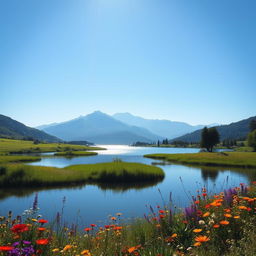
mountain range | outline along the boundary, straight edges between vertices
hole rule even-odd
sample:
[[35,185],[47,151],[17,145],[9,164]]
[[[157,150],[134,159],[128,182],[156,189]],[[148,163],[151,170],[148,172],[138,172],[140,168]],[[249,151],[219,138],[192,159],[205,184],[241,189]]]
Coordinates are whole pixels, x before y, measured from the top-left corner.
[[0,137],[4,138],[19,139],[37,140],[41,141],[50,142],[58,142],[62,141],[60,139],[56,137],[34,128],[29,127],[17,121],[12,119],[9,117],[2,115],[0,115]]
[[131,144],[138,141],[150,143],[166,138],[170,139],[196,130],[204,127],[203,125],[193,126],[186,123],[163,120],[145,119],[141,117],[135,116],[129,113],[118,113],[111,116],[99,111],[96,111],[88,115],[79,117],[69,121],[57,124],[55,123],[36,127],[50,134],[58,137],[66,141],[82,140],[91,141],[98,144]]
[[[222,141],[227,139],[232,140],[244,140],[247,136],[250,130],[249,127],[250,123],[252,120],[256,120],[256,116],[255,116],[243,120],[226,125],[223,125],[215,126],[218,131],[220,135],[220,140]],[[200,142],[201,138],[201,129],[191,133],[175,138],[171,141],[181,141],[191,143],[196,143]]]

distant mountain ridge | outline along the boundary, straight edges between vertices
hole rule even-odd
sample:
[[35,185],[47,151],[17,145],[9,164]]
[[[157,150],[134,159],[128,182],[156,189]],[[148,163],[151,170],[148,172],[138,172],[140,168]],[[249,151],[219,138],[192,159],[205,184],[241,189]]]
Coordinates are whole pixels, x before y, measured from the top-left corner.
[[67,141],[84,140],[93,142],[99,144],[131,144],[137,141],[150,142],[154,142],[159,139],[163,139],[163,137],[154,134],[144,128],[128,125],[106,114],[99,111],[97,111],[85,116],[81,116],[72,120],[57,124],[53,124],[41,126],[43,131],[58,137],[62,139]]
[[135,116],[129,113],[117,113],[113,115],[114,118],[127,124],[145,128],[146,129],[153,133],[163,137],[166,138],[171,139],[194,131],[202,128],[206,125],[199,125],[193,126],[184,122],[179,122],[167,120],[151,119],[147,119],[137,116]]
[[[220,135],[220,140],[230,139],[234,140],[245,139],[250,130],[249,127],[250,122],[254,119],[256,119],[256,116],[255,116],[243,120],[226,125],[215,126],[218,131]],[[191,143],[192,142],[198,143],[201,139],[201,133],[202,129],[186,134],[182,136],[174,138],[172,141],[182,141]]]
[[60,139],[56,137],[34,128],[29,127],[17,121],[12,119],[9,117],[2,115],[0,115],[0,137],[4,138],[21,139],[30,139],[48,142],[58,142],[62,141]]

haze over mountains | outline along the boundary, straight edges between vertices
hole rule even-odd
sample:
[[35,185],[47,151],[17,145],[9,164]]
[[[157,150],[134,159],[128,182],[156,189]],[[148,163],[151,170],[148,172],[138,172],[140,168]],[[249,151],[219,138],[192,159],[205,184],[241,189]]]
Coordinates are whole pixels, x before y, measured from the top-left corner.
[[37,127],[39,129],[67,141],[82,140],[90,141],[99,144],[131,144],[138,141],[151,143],[166,138],[170,139],[196,130],[202,128],[204,125],[194,126],[181,122],[176,122],[165,120],[156,120],[146,119],[126,113],[119,113],[112,116],[106,114],[99,111],[96,111],[88,115],[79,117],[69,121],[57,124],[44,125]]

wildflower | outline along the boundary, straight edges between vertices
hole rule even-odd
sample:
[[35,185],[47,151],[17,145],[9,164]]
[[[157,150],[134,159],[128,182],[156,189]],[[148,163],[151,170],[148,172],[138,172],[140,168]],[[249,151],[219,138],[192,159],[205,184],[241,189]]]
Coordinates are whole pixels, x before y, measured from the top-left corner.
[[98,225],[94,224],[90,224],[91,227],[96,227]]
[[0,251],[10,251],[14,249],[14,247],[10,246],[0,246]]
[[162,226],[160,224],[156,224],[156,227],[159,228]]
[[201,202],[198,200],[197,200],[193,203],[198,204]]
[[137,246],[130,247],[127,251],[129,252],[127,253],[131,253],[137,250],[141,247],[141,245],[137,245]]
[[225,217],[230,218],[233,216],[230,214],[224,214]]
[[228,225],[229,223],[229,221],[223,220],[219,222],[221,225]]
[[196,236],[195,241],[202,243],[202,242],[206,242],[210,240],[210,238],[206,236],[201,236],[203,235],[197,237]]
[[31,221],[36,222],[37,222],[37,219],[33,218],[32,217]]
[[123,214],[121,213],[116,213],[117,216],[121,216]]
[[221,226],[219,224],[215,224],[214,226],[213,224],[213,228],[219,228]]
[[241,216],[237,215],[232,218],[236,219],[239,219],[240,217]]
[[207,196],[207,193],[202,193],[202,196],[205,197]]
[[59,252],[60,249],[59,248],[55,248],[51,251],[54,252]]
[[36,243],[39,245],[47,245],[49,243],[49,239],[45,238],[40,239],[36,240]]
[[199,233],[203,230],[201,229],[194,229],[193,232],[195,233]]
[[93,229],[91,228],[85,228],[84,231],[88,232]]
[[198,242],[194,243],[194,246],[197,247],[201,246],[201,242]]
[[82,254],[80,255],[91,256],[91,254],[89,250],[84,250],[80,253]]
[[232,211],[229,209],[224,209],[224,210],[226,213],[230,213]]
[[239,209],[243,210],[247,210],[247,207],[245,206],[238,206]]
[[69,244],[67,245],[63,248],[63,252],[64,251],[70,250],[73,246]]
[[160,220],[161,219],[165,218],[165,215],[161,214],[162,215],[159,215]]
[[20,233],[27,231],[28,231],[28,226],[25,224],[18,224],[14,225],[11,229],[12,232],[17,234]]
[[39,219],[41,220],[38,220],[38,224],[39,223],[43,224],[48,223],[48,220],[43,219]]
[[115,230],[120,230],[124,227],[118,226],[113,228]]
[[204,213],[202,217],[208,217],[210,214],[210,212],[205,212],[207,213]]
[[116,221],[116,217],[111,217],[111,220]]
[[201,225],[205,225],[205,221],[203,220],[199,220],[199,224]]
[[39,227],[38,230],[38,231],[42,231],[41,232],[46,230],[47,229],[43,227]]

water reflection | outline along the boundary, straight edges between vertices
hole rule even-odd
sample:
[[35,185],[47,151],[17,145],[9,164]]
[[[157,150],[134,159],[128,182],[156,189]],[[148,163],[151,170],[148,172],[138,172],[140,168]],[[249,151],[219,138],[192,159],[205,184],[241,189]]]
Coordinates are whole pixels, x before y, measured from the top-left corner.
[[205,182],[208,181],[209,178],[212,182],[215,182],[218,176],[219,172],[219,170],[215,168],[216,169],[211,169],[203,167],[202,169],[201,167],[201,176],[202,178]]

